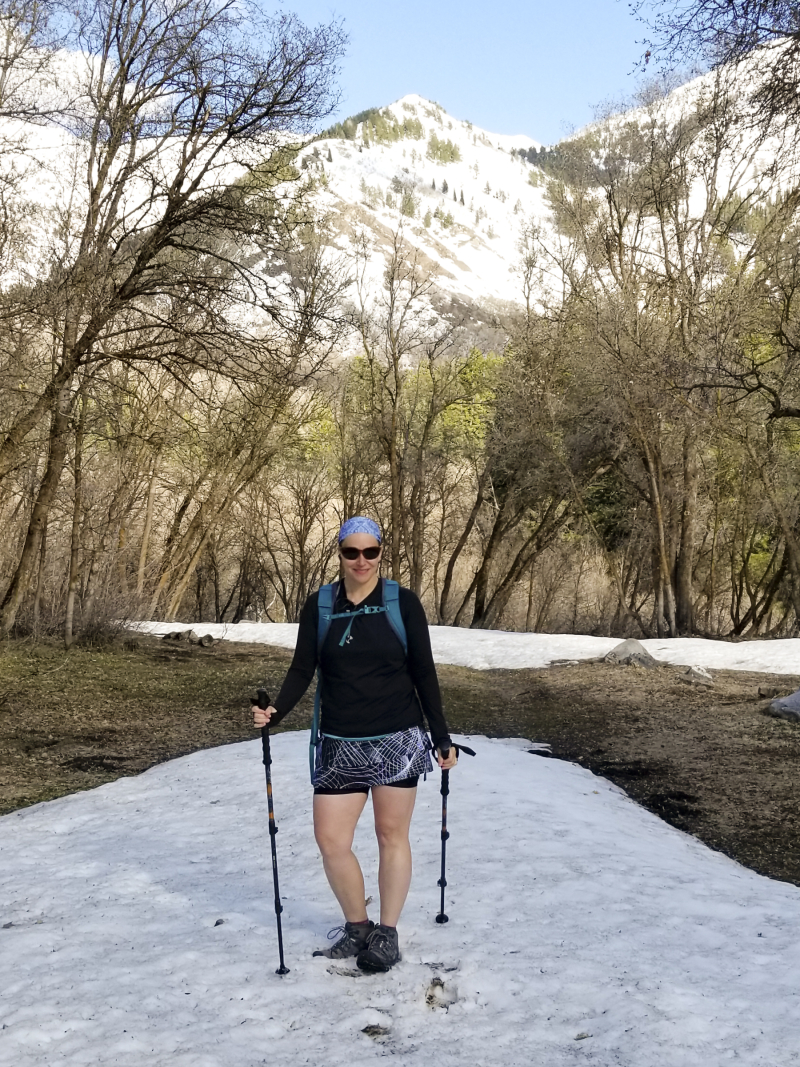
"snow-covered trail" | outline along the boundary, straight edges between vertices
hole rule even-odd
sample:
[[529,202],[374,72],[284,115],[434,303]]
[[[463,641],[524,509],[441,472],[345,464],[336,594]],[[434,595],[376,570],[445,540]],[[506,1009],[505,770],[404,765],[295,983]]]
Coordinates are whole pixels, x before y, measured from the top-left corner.
[[[593,637],[584,635],[527,633],[492,630],[475,630],[446,626],[430,626],[430,633],[435,662],[465,666],[475,669],[544,667],[556,660],[582,660],[603,656],[621,642],[619,638]],[[762,640],[736,643],[698,638],[644,639],[641,644],[660,662],[678,665],[784,674],[800,674],[800,639]],[[194,628],[198,634],[210,634],[218,639],[264,644],[294,649],[297,636],[297,623],[247,623],[219,624],[132,623],[130,627],[147,633],[158,634]]]
[[[0,1063],[9,1067],[254,1067],[261,1064],[339,1066],[396,1056],[401,1065],[559,1067],[576,1064],[630,1067],[711,1067],[731,1062],[778,1067],[800,1063],[800,890],[750,872],[644,811],[611,784],[572,764],[530,756],[528,742],[472,739],[478,758],[464,759],[451,776],[448,925],[438,927],[439,774],[421,786],[414,824],[415,877],[400,929],[404,961],[388,975],[349,977],[347,965],[309,956],[338,919],[312,839],[305,733],[274,737],[274,777],[288,977],[278,978],[263,772],[258,741],[203,751],[97,789],[29,808],[0,819]],[[377,896],[374,844],[366,816],[357,839],[370,893]],[[425,1003],[432,990],[449,1008]],[[363,1034],[369,1026],[383,1028],[383,1037]]]

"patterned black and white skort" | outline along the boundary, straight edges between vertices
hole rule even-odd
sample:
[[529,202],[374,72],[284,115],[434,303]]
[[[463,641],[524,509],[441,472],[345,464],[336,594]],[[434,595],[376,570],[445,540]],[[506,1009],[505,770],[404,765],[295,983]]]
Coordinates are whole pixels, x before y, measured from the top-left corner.
[[313,783],[315,794],[333,794],[353,792],[368,792],[371,787],[379,785],[416,786],[419,776],[432,771],[431,746],[428,736],[421,727],[416,726],[375,739],[359,739],[337,738],[323,735],[316,747]]

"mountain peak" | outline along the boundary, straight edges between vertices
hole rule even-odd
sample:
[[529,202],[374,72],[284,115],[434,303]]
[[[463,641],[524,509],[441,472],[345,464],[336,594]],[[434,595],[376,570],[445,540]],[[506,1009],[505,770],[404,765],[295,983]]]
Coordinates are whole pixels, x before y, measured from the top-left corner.
[[521,227],[528,216],[544,214],[542,175],[530,162],[528,152],[541,146],[530,137],[495,134],[449,114],[438,104],[417,94],[408,94],[381,108],[369,108],[326,130],[314,147],[315,156],[303,156],[302,164],[319,170],[325,189],[319,196],[346,236],[362,227],[373,232],[377,246],[389,247],[388,234],[402,226],[405,241],[418,248],[436,269],[440,286],[468,304],[517,302],[521,297],[515,268]]

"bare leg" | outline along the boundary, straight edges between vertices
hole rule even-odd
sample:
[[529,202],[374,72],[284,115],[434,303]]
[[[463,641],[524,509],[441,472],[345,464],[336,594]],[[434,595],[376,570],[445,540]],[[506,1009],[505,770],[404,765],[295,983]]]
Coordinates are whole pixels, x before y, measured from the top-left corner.
[[381,923],[388,926],[396,926],[406,899],[410,884],[412,871],[412,860],[409,839],[409,828],[416,797],[416,788],[400,788],[389,786],[378,786],[373,788],[373,803],[375,826],[379,847],[380,861],[379,865],[380,915]]
[[313,805],[315,837],[323,859],[324,869],[330,885],[343,911],[345,920],[351,922],[361,922],[367,919],[363,876],[359,863],[352,850],[355,829],[367,799],[367,794],[362,793],[335,795],[314,795]]

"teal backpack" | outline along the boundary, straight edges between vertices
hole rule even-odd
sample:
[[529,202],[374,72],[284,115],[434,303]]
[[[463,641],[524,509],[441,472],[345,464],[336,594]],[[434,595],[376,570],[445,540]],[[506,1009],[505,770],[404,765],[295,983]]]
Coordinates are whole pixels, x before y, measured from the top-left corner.
[[[381,578],[383,604],[379,606],[365,606],[353,612],[337,613],[333,611],[339,586],[339,582],[324,585],[319,589],[318,605],[317,654],[318,660],[332,620],[347,617],[350,621],[339,643],[342,647],[348,639],[354,618],[363,615],[386,613],[390,625],[406,653],[408,648],[407,636],[399,605],[399,585],[395,580]],[[321,740],[319,731],[321,708],[321,672],[318,665],[313,720],[310,742],[309,757],[311,778],[313,783],[316,749]],[[366,738],[363,740],[372,740],[376,738]]]

